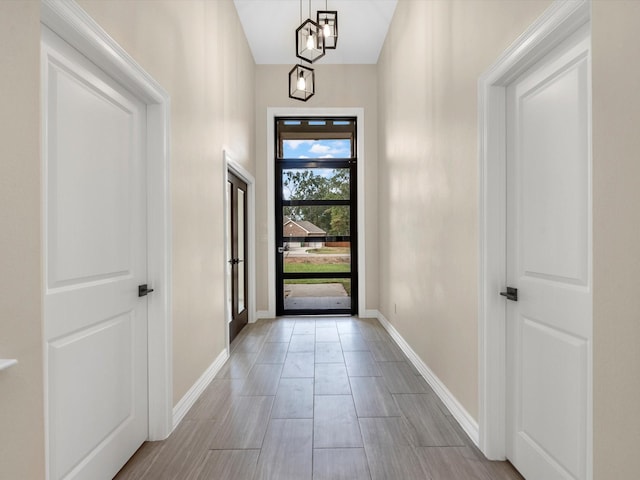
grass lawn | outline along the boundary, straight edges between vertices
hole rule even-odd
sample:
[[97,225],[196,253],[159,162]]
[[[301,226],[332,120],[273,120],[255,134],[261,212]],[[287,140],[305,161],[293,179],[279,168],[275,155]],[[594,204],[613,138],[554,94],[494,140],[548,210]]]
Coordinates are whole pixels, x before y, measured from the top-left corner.
[[339,278],[341,279],[288,279],[283,282],[286,284],[319,284],[338,283],[342,284],[348,296],[351,296],[351,279]]
[[316,273],[338,272],[342,273],[350,271],[350,264],[345,262],[337,263],[289,263],[285,262],[284,267],[284,271],[287,273]]
[[[284,272],[289,273],[345,273],[350,271],[350,264],[347,262],[331,263],[321,263],[301,262],[291,263],[285,262],[284,267]],[[351,279],[339,278],[337,279],[289,279],[285,280],[285,284],[316,284],[341,283],[349,296],[351,296]]]
[[306,250],[307,253],[316,254],[350,254],[350,247],[323,247],[319,248],[310,249]]

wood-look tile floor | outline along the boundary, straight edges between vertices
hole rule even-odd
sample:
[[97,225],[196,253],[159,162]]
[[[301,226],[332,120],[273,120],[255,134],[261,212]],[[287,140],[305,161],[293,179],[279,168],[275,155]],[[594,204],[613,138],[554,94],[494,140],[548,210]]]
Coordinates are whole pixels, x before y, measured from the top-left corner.
[[246,327],[232,344],[230,358],[167,441],[146,442],[116,476],[118,480],[452,480],[523,480],[509,463],[487,461],[468,438],[440,400],[376,320],[345,317],[325,318],[284,318],[260,321]]

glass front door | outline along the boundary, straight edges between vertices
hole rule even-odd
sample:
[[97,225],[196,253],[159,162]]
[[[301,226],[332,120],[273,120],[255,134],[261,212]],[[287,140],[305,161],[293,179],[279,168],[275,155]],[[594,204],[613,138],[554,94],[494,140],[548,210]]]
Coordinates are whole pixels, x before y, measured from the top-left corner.
[[280,119],[276,120],[276,186],[277,314],[328,314],[333,313],[356,314],[357,310],[356,177],[357,160],[355,156],[355,119]]

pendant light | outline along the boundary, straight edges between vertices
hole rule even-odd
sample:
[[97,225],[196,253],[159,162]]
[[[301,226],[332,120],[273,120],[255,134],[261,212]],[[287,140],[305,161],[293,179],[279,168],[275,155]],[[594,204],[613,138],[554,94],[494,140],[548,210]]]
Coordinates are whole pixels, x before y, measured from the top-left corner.
[[329,11],[327,5],[327,0],[325,0],[325,10],[321,10],[317,11],[317,23],[322,29],[324,40],[325,49],[335,49],[337,45],[338,35],[338,11]]
[[315,73],[313,69],[297,63],[289,73],[289,97],[297,100],[306,101],[315,94]]
[[[309,63],[313,63],[325,55],[325,41],[322,28],[318,23],[308,18],[296,29],[296,56],[301,59]],[[302,21],[302,0],[300,0],[300,18]],[[311,15],[311,0],[309,0],[309,18]]]

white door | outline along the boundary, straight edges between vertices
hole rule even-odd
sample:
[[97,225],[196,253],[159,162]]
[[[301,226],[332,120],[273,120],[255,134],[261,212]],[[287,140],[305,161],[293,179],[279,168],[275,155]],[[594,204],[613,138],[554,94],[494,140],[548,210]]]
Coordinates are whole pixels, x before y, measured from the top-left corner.
[[124,88],[54,34],[43,27],[42,68],[45,248],[44,270],[44,311],[49,479],[111,479],[148,436],[147,372],[147,297],[138,297],[138,286],[147,283],[146,194],[146,164],[145,153],[146,107]]
[[518,301],[507,301],[507,351],[508,457],[527,480],[584,479],[588,477],[590,415],[592,315],[591,232],[590,92],[589,33],[586,26],[550,53],[507,88],[507,285],[518,289]]

